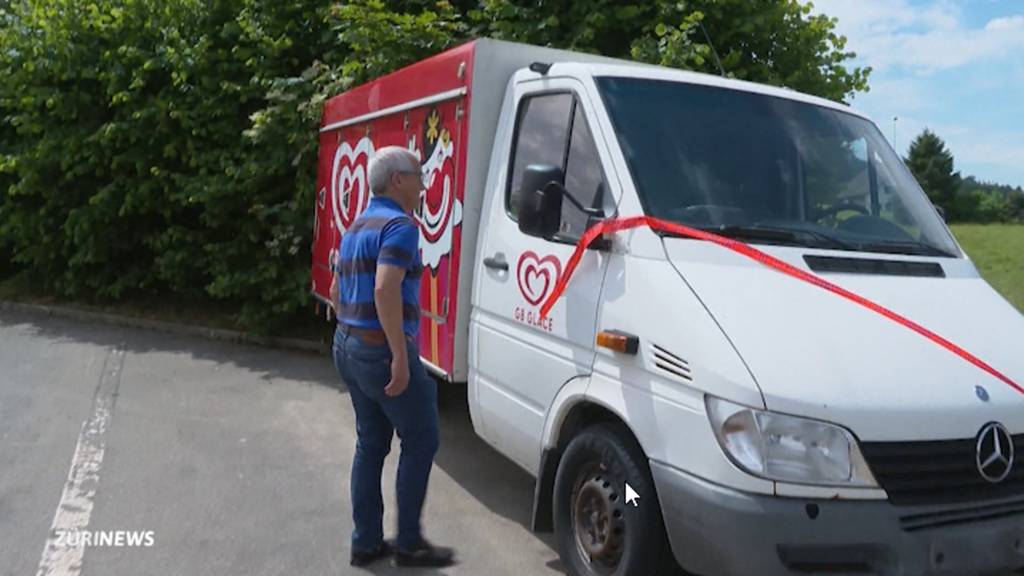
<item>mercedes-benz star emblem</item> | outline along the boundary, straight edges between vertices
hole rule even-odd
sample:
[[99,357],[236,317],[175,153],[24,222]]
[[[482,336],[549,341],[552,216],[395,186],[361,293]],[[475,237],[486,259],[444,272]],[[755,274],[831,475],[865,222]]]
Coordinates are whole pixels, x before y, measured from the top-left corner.
[[988,402],[990,398],[988,393],[986,389],[979,385],[975,387],[976,396],[983,402]]
[[1014,461],[1014,445],[1011,435],[1001,423],[993,422],[984,426],[978,434],[976,452],[976,462],[977,468],[982,477],[991,483],[998,483],[1002,481],[1010,474]]

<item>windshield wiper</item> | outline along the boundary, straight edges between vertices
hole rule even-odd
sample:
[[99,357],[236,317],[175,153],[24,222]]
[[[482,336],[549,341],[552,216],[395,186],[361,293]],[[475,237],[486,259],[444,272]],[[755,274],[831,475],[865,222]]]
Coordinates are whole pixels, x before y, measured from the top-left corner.
[[[848,242],[819,231],[799,228],[787,228],[757,225],[743,226],[731,225],[695,227],[701,230],[736,239],[757,240],[810,247],[829,248],[851,251],[867,251],[884,253],[947,257],[955,257],[955,255],[929,244],[918,241],[895,241],[856,243]],[[808,242],[807,237],[816,240]]]
[[[797,240],[796,235],[788,231],[754,227],[728,226],[694,226],[695,229],[727,237],[736,238],[743,238],[757,240],[792,242]],[[681,237],[688,237],[688,236],[671,232],[666,230],[658,230],[658,234]]]
[[[824,248],[828,247],[843,250],[858,250],[856,246],[824,233],[805,229],[795,229],[757,225],[749,226],[723,225],[715,227],[700,227],[699,229],[732,238],[781,242],[800,246]],[[808,238],[814,239],[808,242]]]
[[947,257],[951,258],[956,256],[955,255],[926,243],[918,241],[890,241],[886,242],[859,243],[858,247],[860,250],[884,253]]

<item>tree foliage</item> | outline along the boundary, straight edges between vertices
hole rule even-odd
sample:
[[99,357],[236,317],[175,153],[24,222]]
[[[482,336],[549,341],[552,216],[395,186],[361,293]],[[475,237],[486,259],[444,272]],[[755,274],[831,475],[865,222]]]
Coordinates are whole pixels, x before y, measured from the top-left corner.
[[962,221],[981,223],[1024,221],[1024,189],[1020,186],[1014,187],[979,181],[972,176],[963,179],[957,192],[956,201],[957,211]]
[[926,128],[911,144],[905,162],[933,203],[942,208],[950,220],[958,220],[960,216],[955,202],[957,190],[960,184],[960,173],[954,171],[954,158],[941,138]]
[[0,95],[0,274],[13,265],[32,278],[41,290],[70,297],[124,298],[143,292],[219,301],[238,307],[245,326],[266,329],[307,305],[318,118],[325,99],[354,85],[479,35],[580,50],[716,73],[715,49],[728,76],[781,85],[841,101],[867,88],[868,70],[846,66],[845,39],[834,33],[834,20],[812,14],[797,0],[716,0],[625,2],[614,0],[356,0],[341,3],[317,0],[16,0],[0,3],[0,66],[6,77]]
[[715,74],[720,74],[716,54],[726,75],[740,79],[778,85],[840,101],[859,91],[866,91],[870,69],[848,68],[845,63],[855,55],[845,50],[846,39],[834,32],[835,20],[823,15],[811,15],[811,4],[792,0],[693,0],[684,2],[668,0],[625,2],[617,0],[540,0],[528,3],[505,0],[484,0],[482,8],[468,13],[475,31],[479,34],[536,44],[556,46]]
[[926,128],[911,144],[906,164],[932,201],[943,209],[947,220],[951,222],[973,222],[980,223],[1017,221],[1024,220],[1024,189],[979,181],[971,175],[963,179],[958,171],[954,171],[954,157],[941,138]]

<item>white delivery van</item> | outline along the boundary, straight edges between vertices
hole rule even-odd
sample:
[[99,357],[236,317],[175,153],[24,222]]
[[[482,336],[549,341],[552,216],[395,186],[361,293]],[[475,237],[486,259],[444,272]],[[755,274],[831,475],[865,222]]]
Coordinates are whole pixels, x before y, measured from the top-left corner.
[[[322,129],[312,283],[313,293],[326,300],[332,260],[342,234],[367,203],[366,162],[376,148],[399,143],[420,155],[427,184],[418,212],[423,260],[421,355],[442,380],[466,383],[474,428],[483,439],[537,478],[533,528],[556,531],[563,562],[573,575],[648,575],[668,556],[692,573],[714,576],[805,574],[965,574],[1024,566],[1024,393],[1024,317],[982,280],[916,182],[870,119],[840,104],[779,88],[543,48],[479,39],[334,97],[326,104]],[[548,315],[541,315],[585,230],[604,221],[635,216],[682,225],[737,241],[828,284],[813,284],[727,247],[651,225],[606,234],[589,245]],[[844,289],[866,300],[856,302],[839,294]]]

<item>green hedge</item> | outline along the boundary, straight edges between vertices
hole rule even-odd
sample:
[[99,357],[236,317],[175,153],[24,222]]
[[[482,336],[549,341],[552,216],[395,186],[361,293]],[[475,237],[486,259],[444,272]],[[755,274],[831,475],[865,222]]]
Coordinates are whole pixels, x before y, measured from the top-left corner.
[[307,305],[318,117],[325,97],[479,34],[566,47],[709,71],[715,68],[700,23],[710,34],[730,74],[841,99],[866,88],[867,70],[845,68],[844,39],[833,34],[834,22],[810,13],[796,0],[705,0],[701,2],[639,2],[633,6],[610,0],[424,2],[365,0],[342,3],[308,0],[16,0],[0,6],[0,67],[5,75],[0,94],[0,274],[20,271],[44,292],[66,297],[117,300],[155,291],[187,299],[213,299],[240,310],[239,321],[252,329],[269,330]]

